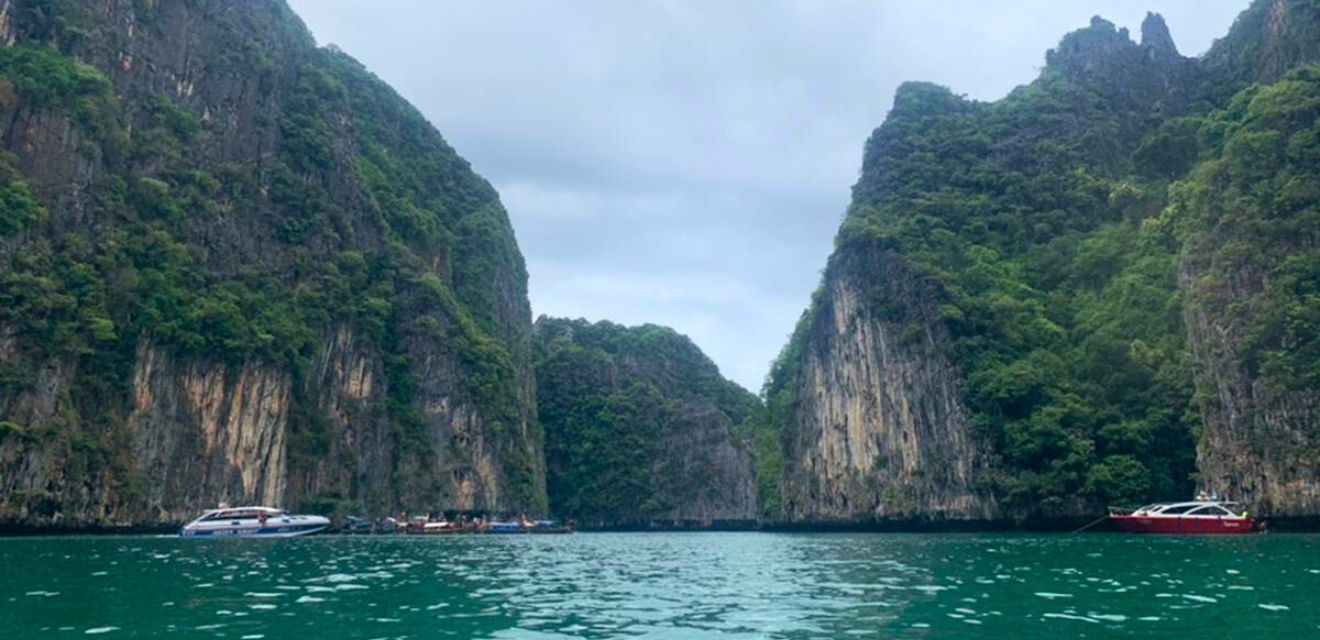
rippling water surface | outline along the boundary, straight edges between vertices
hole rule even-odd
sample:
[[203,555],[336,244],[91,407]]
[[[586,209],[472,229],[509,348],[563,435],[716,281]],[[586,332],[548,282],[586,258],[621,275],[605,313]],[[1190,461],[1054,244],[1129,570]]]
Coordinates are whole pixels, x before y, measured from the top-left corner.
[[1037,637],[1320,638],[1320,536],[1271,535],[1227,538],[1030,535],[892,535],[879,534],[651,533],[554,536],[376,537],[318,537],[294,540],[184,540],[172,538],[78,538],[0,539],[0,631],[6,638],[103,637],[344,638],[808,638],[885,637],[918,638]]

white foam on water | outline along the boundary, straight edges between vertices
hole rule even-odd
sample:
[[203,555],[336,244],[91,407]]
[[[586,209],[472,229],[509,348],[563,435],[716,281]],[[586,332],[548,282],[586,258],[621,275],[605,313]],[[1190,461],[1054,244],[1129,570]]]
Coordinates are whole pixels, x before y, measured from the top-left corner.
[[1101,622],[1090,617],[1061,613],[1046,613],[1041,616],[1047,618],[1055,618],[1082,621],[1094,624],[1098,624]]
[[248,597],[263,598],[275,598],[282,597],[286,594],[279,593],[259,592],[246,592],[244,595]]
[[1199,602],[1212,603],[1216,603],[1219,601],[1217,599],[1206,596],[1203,596],[1191,594],[1184,594],[1181,596],[1185,599]]
[[354,590],[360,590],[369,589],[369,587],[365,585],[351,584],[339,584],[333,589],[337,591]]
[[259,640],[265,637],[264,634],[251,634],[249,635],[245,635],[241,636],[241,640]]
[[277,605],[271,604],[254,604],[249,606],[249,608],[257,610],[273,610],[277,608]]
[[1123,622],[1127,620],[1127,616],[1119,614],[1106,614],[1088,613],[1089,617],[1101,620],[1113,622]]
[[1071,594],[1062,593],[1042,592],[1035,592],[1033,595],[1044,598],[1049,599],[1070,598],[1075,597]]
[[316,603],[323,602],[326,600],[324,598],[316,597],[308,595],[305,595],[298,598],[295,602],[298,603]]
[[950,589],[950,587],[935,585],[918,585],[911,587],[912,589],[926,593],[936,593]]
[[1285,605],[1275,604],[1258,604],[1259,608],[1271,611],[1283,611],[1288,610],[1291,608]]
[[109,626],[105,627],[99,627],[87,629],[84,634],[91,635],[97,635],[107,633],[114,631],[119,630],[119,627]]

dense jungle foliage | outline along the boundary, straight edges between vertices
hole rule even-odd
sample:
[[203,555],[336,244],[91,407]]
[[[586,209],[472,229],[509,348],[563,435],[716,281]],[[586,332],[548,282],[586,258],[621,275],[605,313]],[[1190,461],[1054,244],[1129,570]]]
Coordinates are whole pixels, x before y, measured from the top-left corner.
[[[1102,505],[1184,497],[1193,492],[1201,407],[1183,321],[1185,291],[1179,288],[1179,263],[1187,238],[1208,233],[1218,242],[1214,272],[1189,291],[1196,297],[1226,290],[1222,283],[1249,269],[1269,283],[1261,293],[1244,300],[1220,299],[1248,329],[1254,361],[1274,384],[1314,387],[1320,315],[1320,267],[1316,260],[1317,205],[1314,70],[1300,70],[1277,84],[1251,86],[1227,101],[1264,46],[1236,34],[1210,55],[1220,66],[1205,72],[1181,58],[1165,65],[1099,19],[1090,28],[1067,36],[1038,80],[993,103],[973,102],[927,83],[902,86],[889,117],[869,141],[854,201],[836,240],[836,252],[889,252],[915,267],[940,305],[940,319],[953,335],[946,352],[960,370],[972,424],[994,453],[994,476],[986,481],[1009,511],[1022,517],[1062,515]],[[808,332],[821,305],[816,300],[771,371],[764,392],[774,424],[784,425],[797,399],[796,378]],[[879,281],[869,304],[883,320],[918,326],[913,307],[887,298]],[[1066,57],[1079,43],[1106,43],[1106,53],[1079,62]],[[1248,27],[1263,19],[1268,3],[1258,2],[1238,23]]]
[[716,366],[689,339],[667,328],[650,325],[630,328],[607,322],[594,323],[541,317],[535,325],[534,347],[538,387],[538,406],[546,434],[547,490],[551,507],[556,514],[590,522],[646,524],[675,508],[675,486],[693,480],[668,477],[665,471],[667,456],[692,455],[686,451],[669,452],[664,449],[665,435],[690,427],[683,415],[708,409],[717,412],[728,426],[737,447],[755,452],[758,500],[764,513],[776,514],[779,467],[778,440],[769,428],[759,398],[721,376]]
[[1226,312],[1226,324],[1244,335],[1242,359],[1266,384],[1281,390],[1320,389],[1320,66],[1308,66],[1293,71],[1275,84],[1252,87],[1236,96],[1227,108],[1206,118],[1199,137],[1204,148],[1203,161],[1187,178],[1170,188],[1170,205],[1161,217],[1151,221],[1150,228],[1184,243],[1207,267],[1187,289],[1196,304]]

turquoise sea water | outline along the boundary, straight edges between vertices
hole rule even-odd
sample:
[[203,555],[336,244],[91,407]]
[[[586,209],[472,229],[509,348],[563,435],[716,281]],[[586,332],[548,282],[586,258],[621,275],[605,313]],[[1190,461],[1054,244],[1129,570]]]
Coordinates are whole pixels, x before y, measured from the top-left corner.
[[1214,538],[1087,535],[640,533],[555,536],[323,537],[289,540],[187,540],[145,537],[0,538],[0,632],[5,638],[128,637],[306,638],[320,640],[344,638],[1099,638],[1114,637],[1298,639],[1320,636],[1320,535],[1275,535]]

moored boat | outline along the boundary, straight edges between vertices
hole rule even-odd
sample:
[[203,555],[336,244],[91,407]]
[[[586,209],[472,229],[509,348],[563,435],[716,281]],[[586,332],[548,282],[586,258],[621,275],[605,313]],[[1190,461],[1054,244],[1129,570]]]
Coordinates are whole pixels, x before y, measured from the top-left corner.
[[536,534],[561,534],[572,533],[572,525],[558,522],[554,520],[545,519],[533,521],[532,526],[527,530],[531,533]]
[[349,515],[344,518],[344,522],[339,532],[349,535],[369,535],[377,532],[377,526],[370,521],[361,517]]
[[498,534],[564,534],[572,532],[572,526],[548,519],[530,520],[494,521],[485,522],[476,529],[481,533]]
[[1197,500],[1185,502],[1156,503],[1133,510],[1110,507],[1109,518],[1123,531],[1138,533],[1177,534],[1245,534],[1257,531],[1258,525],[1245,511],[1237,513],[1230,509],[1238,503],[1213,500]]
[[303,536],[320,532],[330,525],[329,518],[313,515],[291,515],[280,509],[261,506],[212,509],[182,527],[179,532],[180,537],[242,537],[285,538]]
[[443,535],[463,533],[469,532],[471,528],[460,522],[440,520],[442,521],[432,521],[424,523],[421,528],[420,533],[427,535]]
[[478,530],[483,533],[494,534],[516,534],[525,533],[526,530],[521,522],[517,521],[488,521]]

